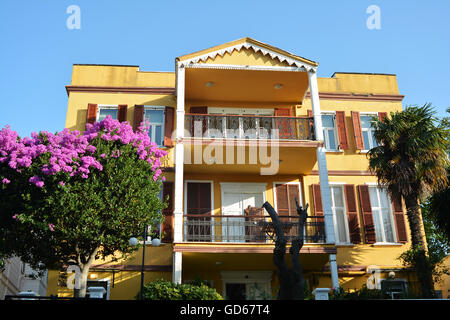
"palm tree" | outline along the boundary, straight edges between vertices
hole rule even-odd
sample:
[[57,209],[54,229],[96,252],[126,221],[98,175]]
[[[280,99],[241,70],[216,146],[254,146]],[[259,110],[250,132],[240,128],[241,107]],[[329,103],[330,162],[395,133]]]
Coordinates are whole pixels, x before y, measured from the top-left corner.
[[376,174],[380,185],[385,185],[393,198],[403,197],[407,211],[407,215],[411,233],[412,251],[416,253],[416,266],[422,297],[430,297],[434,295],[431,273],[427,270],[426,255],[426,242],[422,232],[423,228],[419,206],[419,202],[432,193],[445,187],[448,183],[446,168],[448,164],[448,160],[446,152],[446,138],[449,131],[442,126],[438,125],[431,104],[427,104],[422,107],[407,107],[403,112],[391,112],[391,118],[385,117],[382,121],[376,120],[373,125],[375,129],[374,135],[379,145],[368,152],[370,170]]

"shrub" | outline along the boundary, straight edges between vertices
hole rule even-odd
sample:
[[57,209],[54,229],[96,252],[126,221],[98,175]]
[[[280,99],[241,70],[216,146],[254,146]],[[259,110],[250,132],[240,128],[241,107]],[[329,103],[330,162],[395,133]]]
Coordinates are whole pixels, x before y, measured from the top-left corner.
[[146,300],[222,300],[223,298],[217,293],[215,289],[207,286],[202,283],[194,284],[177,284],[166,280],[160,279],[144,285],[143,294],[143,299]]

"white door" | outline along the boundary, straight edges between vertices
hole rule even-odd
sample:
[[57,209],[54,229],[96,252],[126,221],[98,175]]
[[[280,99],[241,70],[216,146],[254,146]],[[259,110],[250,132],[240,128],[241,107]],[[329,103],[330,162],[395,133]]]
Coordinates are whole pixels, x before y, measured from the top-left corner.
[[222,215],[231,217],[222,217],[222,242],[245,242],[245,222],[244,211],[248,206],[257,207],[261,207],[264,201],[262,193],[240,193],[224,192],[222,202]]

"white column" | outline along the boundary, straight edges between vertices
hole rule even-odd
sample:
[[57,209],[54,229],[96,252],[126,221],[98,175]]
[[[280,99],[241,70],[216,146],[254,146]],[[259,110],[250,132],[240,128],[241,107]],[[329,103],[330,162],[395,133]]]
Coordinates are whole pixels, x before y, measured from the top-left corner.
[[[326,243],[335,243],[334,227],[333,222],[333,216],[331,206],[331,194],[329,184],[325,148],[323,146],[317,148],[316,152],[317,156],[320,184],[323,212],[324,210],[324,215],[326,238]],[[316,70],[308,71],[312,109],[314,119],[315,135],[317,141],[324,141],[322,125],[321,113]],[[330,254],[329,259],[332,284],[334,288],[338,288],[339,286],[338,272],[335,254]]]
[[329,257],[330,270],[332,281],[332,285],[334,289],[335,289],[339,288],[338,269],[336,259],[336,254],[330,254]]
[[[331,196],[328,178],[328,175],[326,159],[325,147],[321,146],[316,149],[318,165],[322,203],[324,214],[326,238],[326,243],[335,243],[333,220],[333,216],[331,206]],[[324,140],[323,134],[320,105],[316,71],[308,71],[310,88],[312,111],[314,119],[315,134],[316,140],[320,141]]]
[[[177,95],[176,126],[175,164],[175,179],[174,202],[174,243],[181,242],[183,241],[183,193],[184,177],[183,179],[184,171],[184,146],[182,140],[184,138],[185,106],[185,70],[184,66],[179,66],[177,63],[176,76],[177,81],[176,85]],[[182,255],[180,252],[173,252],[173,282],[177,283],[181,283]]]
[[173,280],[171,280],[175,283],[181,284],[182,278],[182,253],[180,252],[173,252]]

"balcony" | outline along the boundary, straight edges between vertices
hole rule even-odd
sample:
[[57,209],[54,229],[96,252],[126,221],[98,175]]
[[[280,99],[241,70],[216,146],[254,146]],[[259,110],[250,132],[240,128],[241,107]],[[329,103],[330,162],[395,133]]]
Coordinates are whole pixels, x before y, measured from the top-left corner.
[[302,141],[315,140],[314,133],[313,117],[291,117],[248,115],[214,114],[195,114],[189,113],[185,115],[185,130],[189,133],[190,137],[208,139],[234,139],[267,140],[292,141]]
[[[243,243],[273,243],[275,236],[273,232],[273,227],[269,216],[219,215],[190,214],[184,215],[183,242]],[[308,216],[305,227],[305,231],[304,235],[305,243],[326,243],[324,220],[322,216]],[[286,216],[279,216],[283,224],[285,234],[289,242],[298,235],[298,217]]]

